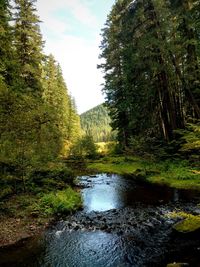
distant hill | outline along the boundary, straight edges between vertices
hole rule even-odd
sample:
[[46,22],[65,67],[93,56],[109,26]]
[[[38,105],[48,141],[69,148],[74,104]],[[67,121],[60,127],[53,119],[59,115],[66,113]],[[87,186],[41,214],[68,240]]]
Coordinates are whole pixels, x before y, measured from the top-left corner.
[[107,109],[104,104],[101,104],[80,115],[81,121],[81,126],[85,133],[93,136],[95,142],[105,142],[113,140],[115,135],[112,131],[112,129],[110,125],[111,120]]

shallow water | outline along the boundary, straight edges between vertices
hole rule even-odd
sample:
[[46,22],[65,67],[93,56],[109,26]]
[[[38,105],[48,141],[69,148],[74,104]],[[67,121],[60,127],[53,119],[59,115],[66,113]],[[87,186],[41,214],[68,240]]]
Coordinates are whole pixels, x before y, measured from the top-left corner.
[[95,211],[103,211],[113,209],[122,208],[122,207],[135,205],[137,203],[141,203],[145,205],[158,205],[168,203],[170,202],[187,201],[195,200],[195,198],[199,198],[199,193],[192,190],[179,190],[165,186],[157,185],[145,182],[146,181],[139,181],[129,177],[125,177],[118,175],[114,175],[100,174],[92,177],[85,176],[79,177],[80,184],[89,188],[82,189],[82,193],[84,201],[84,208],[86,212]]
[[[146,266],[164,266],[166,265],[147,264],[145,257],[153,257],[151,248],[147,246],[142,245],[142,241],[135,240],[133,235],[126,233],[119,235],[115,233],[108,233],[97,230],[80,229],[77,231],[67,229],[65,221],[59,223],[52,229],[48,230],[45,236],[37,238],[28,242],[22,247],[0,250],[0,266],[5,267],[100,267],[126,267],[133,266],[137,267]],[[141,211],[150,205],[156,207],[172,202],[176,203],[192,201],[196,202],[199,198],[199,193],[194,191],[173,189],[163,186],[152,185],[143,181],[141,182],[123,176],[115,175],[100,174],[95,176],[86,176],[78,177],[79,184],[86,188],[82,189],[82,193],[84,204],[84,212],[89,214],[91,211],[102,212],[114,209],[121,209],[128,206],[133,208],[139,206]],[[156,257],[159,257],[159,247],[155,249]],[[165,248],[163,240],[162,247]],[[198,261],[200,259],[196,256]]]

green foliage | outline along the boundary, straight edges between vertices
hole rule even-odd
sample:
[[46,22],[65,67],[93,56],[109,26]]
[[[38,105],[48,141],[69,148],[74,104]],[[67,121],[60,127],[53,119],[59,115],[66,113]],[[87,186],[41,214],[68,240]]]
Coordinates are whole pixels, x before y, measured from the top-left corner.
[[191,152],[195,153],[195,152],[199,154],[200,152],[200,125],[198,124],[188,124],[188,126],[186,130],[179,133],[182,133],[182,137],[183,141],[184,141],[180,150],[183,152],[187,153]]
[[50,186],[50,184],[55,185],[59,183],[60,182],[64,182],[64,185],[69,184],[73,185],[74,176],[73,172],[69,168],[62,166],[56,166],[58,167],[49,168],[51,167],[46,168],[42,168],[38,170],[34,170],[30,175],[29,178],[31,183],[34,183],[35,186],[44,187],[42,186],[46,185]]
[[27,92],[31,92],[36,95],[41,96],[42,91],[41,78],[41,69],[43,55],[42,51],[43,43],[39,25],[40,21],[36,13],[35,1],[31,0],[15,0],[15,8],[14,18],[15,22],[14,31],[14,44],[16,52],[15,55],[15,59],[17,63],[17,71],[19,76],[15,82],[14,86],[18,91]]
[[112,126],[118,133],[118,141],[125,150],[131,145],[135,151],[141,148],[145,150],[148,145],[155,144],[155,139],[159,140],[161,145],[177,140],[176,129],[184,129],[188,118],[196,119],[200,118],[200,110],[199,106],[200,102],[200,82],[199,77],[200,69],[199,60],[200,54],[199,29],[199,12],[197,11],[199,6],[199,0],[193,1],[175,1],[141,0],[132,1],[130,0],[118,0],[115,3],[107,19],[105,27],[102,31],[101,56],[103,62],[100,66],[104,73],[105,82],[104,87],[104,91],[106,94],[106,100],[112,120]]
[[55,193],[50,193],[43,196],[40,201],[39,205],[39,209],[48,215],[59,214],[66,214],[70,212],[72,212],[82,207],[82,202],[80,194],[76,192],[72,189],[70,187],[63,191],[59,191]]
[[11,187],[7,185],[4,187],[2,185],[0,195],[0,199],[2,199],[12,194],[13,192],[13,191],[12,187]]
[[163,184],[167,184],[173,187],[180,188],[189,188],[200,189],[200,173],[199,168],[190,166],[186,160],[166,160],[158,161],[154,158],[147,157],[147,158],[136,156],[138,157],[126,157],[123,156],[119,157],[106,157],[95,162],[88,164],[88,168],[91,169],[102,172],[111,173],[124,174],[128,174],[134,177],[143,178],[147,179],[149,182]]
[[94,142],[104,142],[113,141],[115,138],[116,133],[112,131],[112,129],[110,125],[111,123],[111,119],[108,113],[108,110],[104,104],[101,104],[90,110],[80,115],[81,122],[81,126],[83,130],[86,135],[90,135],[94,138]]
[[43,97],[44,101],[51,109],[51,113],[53,117],[53,121],[51,123],[51,129],[56,131],[61,143],[60,151],[60,155],[67,156],[69,151],[70,145],[77,140],[81,133],[80,120],[78,115],[76,109],[74,101],[68,93],[68,90],[62,75],[62,72],[60,67],[56,62],[52,54],[48,57],[46,57],[45,63],[43,69]]
[[96,143],[98,151],[98,154],[99,152],[102,156],[105,155],[103,156],[108,155],[113,155],[118,154],[118,153],[117,149],[118,145],[115,141],[112,141],[108,142],[102,142]]
[[[3,188],[2,195],[27,189],[32,183],[32,178],[30,174],[39,170],[50,162],[55,161],[62,156],[67,156],[71,145],[75,142],[80,135],[81,130],[79,117],[76,110],[74,101],[69,94],[63,78],[61,69],[51,54],[48,57],[43,54],[43,43],[39,25],[40,21],[36,13],[35,0],[16,0],[12,4],[6,0],[1,0],[0,4],[0,113],[0,162],[4,165],[4,169],[0,176],[0,183]],[[45,177],[47,183],[56,184],[53,177]],[[63,170],[66,175],[60,180],[67,182],[67,170]],[[10,172],[9,168],[5,166],[14,166],[14,172]],[[31,186],[34,188],[34,182]],[[13,21],[12,25],[9,20]]]
[[96,158],[97,156],[97,147],[94,142],[92,136],[88,135],[85,135],[75,143],[71,150],[71,156],[77,158],[75,157],[82,158],[86,158],[84,157],[91,158]]

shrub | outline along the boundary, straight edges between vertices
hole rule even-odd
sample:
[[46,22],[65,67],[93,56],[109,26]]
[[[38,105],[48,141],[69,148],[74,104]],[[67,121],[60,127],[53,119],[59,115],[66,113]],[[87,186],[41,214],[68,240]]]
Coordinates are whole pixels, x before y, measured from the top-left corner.
[[97,156],[97,147],[94,142],[92,136],[86,135],[84,136],[76,142],[76,144],[72,147],[71,152],[71,154],[72,156],[77,158],[77,157],[81,158],[86,157],[92,159],[96,158]]
[[57,191],[56,193],[52,193],[46,194],[41,198],[40,203],[40,210],[44,212],[44,213],[48,215],[59,214],[64,214],[75,211],[75,210],[79,209],[82,205],[82,200],[80,194],[69,187],[66,190],[62,191]]
[[72,185],[73,183],[74,176],[72,170],[69,169],[69,168],[61,166],[62,167],[58,166],[60,167],[49,169],[42,169],[33,171],[30,176],[30,182],[31,182],[38,186],[42,186],[46,184],[47,184],[48,179],[51,183],[55,184],[54,183],[62,181],[65,183]]

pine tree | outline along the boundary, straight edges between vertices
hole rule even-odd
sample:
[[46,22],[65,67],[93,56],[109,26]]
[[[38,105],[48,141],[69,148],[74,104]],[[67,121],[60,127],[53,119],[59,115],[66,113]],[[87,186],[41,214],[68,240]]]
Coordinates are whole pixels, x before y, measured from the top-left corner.
[[57,64],[53,56],[54,55],[50,55],[46,60],[44,67],[43,82],[43,98],[46,104],[50,107],[52,116],[53,116],[53,120],[51,123],[54,127],[54,131],[57,132],[57,137],[59,137],[60,143],[60,153],[64,154],[68,153],[64,150],[68,150],[71,143],[75,142],[80,132],[80,124],[79,117],[76,112],[75,105],[72,100],[68,93],[68,90],[63,77],[61,68],[59,64]]
[[19,69],[18,69],[21,80],[20,82],[21,90],[25,92],[33,92],[36,94],[41,95],[41,91],[42,89],[40,79],[41,81],[41,75],[42,67],[41,67],[43,56],[42,50],[43,44],[42,37],[40,31],[39,22],[40,22],[36,12],[35,4],[36,0],[15,0],[16,7],[15,20],[15,40],[16,56]]
[[72,143],[78,139],[81,135],[81,129],[80,118],[77,112],[76,104],[74,98],[70,95],[69,94],[69,99],[68,106],[69,114],[67,123],[68,131],[68,137],[67,139]]
[[200,30],[199,25],[199,17],[200,17],[198,8],[200,7],[200,1],[198,0],[193,1],[187,0],[182,1],[176,0],[178,1],[171,1],[171,6],[177,26],[177,31],[180,33],[179,42],[181,42],[182,62],[182,79],[185,92],[188,103],[189,108],[188,112],[192,118],[194,116],[198,119],[200,119],[200,83],[199,79],[200,75],[199,56],[199,44],[200,46],[199,37]]
[[102,51],[101,58],[106,58],[106,63],[99,66],[105,71],[105,82],[104,91],[107,97],[107,103],[109,106],[110,113],[112,120],[112,125],[118,132],[119,140],[124,143],[124,146],[128,146],[129,132],[128,105],[124,105],[123,99],[125,98],[124,77],[122,62],[123,62],[123,48],[124,42],[120,35],[122,23],[121,24],[122,13],[124,9],[129,1],[117,1],[108,17],[105,28],[102,33],[103,39],[101,46]]
[[8,0],[0,0],[0,75],[0,79],[4,81],[7,85],[11,85],[13,81],[14,63],[14,57],[13,44],[12,46],[13,41],[12,34],[12,29],[10,25],[9,26],[9,22],[11,19],[11,12],[10,12]]
[[[198,52],[199,42],[197,37],[199,13],[197,7],[200,1],[174,1],[175,6],[173,11],[168,1],[150,0],[138,0],[134,1],[124,0],[118,0],[114,5],[109,15],[102,35],[103,39],[101,46],[102,52],[101,56],[105,62],[100,66],[103,70],[105,74],[105,81],[104,90],[107,96],[107,102],[113,122],[113,127],[118,130],[118,138],[124,147],[130,145],[130,140],[140,135],[147,137],[160,139],[169,142],[175,138],[175,130],[180,129],[185,127],[188,115],[191,117],[198,117],[199,102],[199,91],[198,86],[199,82],[198,67],[199,54]],[[189,36],[188,28],[192,28],[192,36]],[[181,21],[185,23],[184,28],[180,23]],[[183,34],[183,29],[188,32],[188,34]],[[179,14],[177,23],[177,13]],[[186,21],[185,17],[189,17]],[[194,23],[196,27],[192,26]]]

